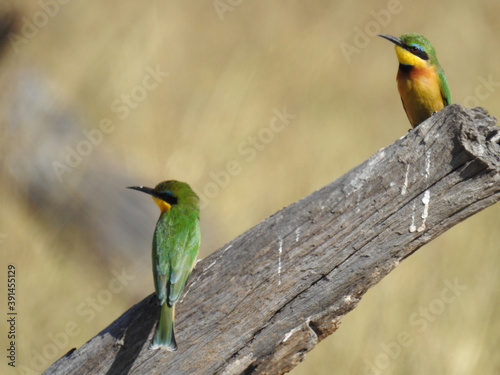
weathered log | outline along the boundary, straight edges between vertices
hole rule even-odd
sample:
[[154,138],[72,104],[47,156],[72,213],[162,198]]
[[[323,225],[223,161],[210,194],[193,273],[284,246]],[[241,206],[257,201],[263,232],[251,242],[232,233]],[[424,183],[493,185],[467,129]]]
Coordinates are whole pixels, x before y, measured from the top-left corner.
[[46,370],[45,374],[251,374],[281,374],[295,367],[317,343],[335,331],[341,318],[355,307],[365,292],[416,250],[456,224],[500,199],[500,135],[494,119],[481,108],[468,109],[452,104],[332,183],[281,210],[198,263],[186,286],[182,301],[177,306],[177,336],[179,351],[174,353],[148,350],[159,309],[152,295],[132,307],[107,328],[77,350],[63,357]]

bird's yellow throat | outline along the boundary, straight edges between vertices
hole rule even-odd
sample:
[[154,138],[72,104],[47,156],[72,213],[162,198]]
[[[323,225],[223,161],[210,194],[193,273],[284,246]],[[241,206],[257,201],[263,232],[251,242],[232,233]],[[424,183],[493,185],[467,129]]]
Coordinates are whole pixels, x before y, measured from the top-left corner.
[[165,201],[160,199],[153,196],[152,198],[159,208],[162,214],[163,213],[167,211],[170,210],[171,206],[171,205],[166,202]]
[[405,49],[397,45],[396,44],[395,48],[398,60],[401,64],[404,64],[414,66],[418,68],[423,68],[428,66],[428,62],[424,60]]

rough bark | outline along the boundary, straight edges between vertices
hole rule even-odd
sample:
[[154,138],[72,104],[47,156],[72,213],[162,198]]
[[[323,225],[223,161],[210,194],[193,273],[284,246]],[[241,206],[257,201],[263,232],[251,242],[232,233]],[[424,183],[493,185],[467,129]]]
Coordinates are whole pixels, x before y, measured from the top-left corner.
[[132,307],[107,328],[80,348],[55,362],[44,374],[159,374],[281,374],[295,367],[317,343],[336,330],[340,319],[355,307],[365,292],[416,250],[456,224],[500,200],[500,135],[493,119],[482,108],[466,109],[452,104],[335,181],[276,213],[197,264],[177,309],[177,339],[180,349],[175,353],[147,350],[160,309],[152,295]]

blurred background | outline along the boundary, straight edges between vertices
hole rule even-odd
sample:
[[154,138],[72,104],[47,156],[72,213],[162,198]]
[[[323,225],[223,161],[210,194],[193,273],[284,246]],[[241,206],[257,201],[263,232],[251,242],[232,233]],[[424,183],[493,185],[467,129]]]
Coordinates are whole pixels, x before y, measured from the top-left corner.
[[[396,89],[397,62],[393,45],[373,34],[423,33],[434,44],[451,88],[453,102],[469,106],[481,105],[497,118],[500,113],[500,49],[498,45],[500,4],[497,0],[467,1],[278,1],[232,1],[226,0],[166,2],[34,0],[0,2],[0,146],[1,154],[0,267],[2,319],[5,324],[7,266],[12,263],[17,269],[17,370],[38,374],[71,349],[83,345],[134,304],[153,292],[149,248],[158,211],[150,199],[124,187],[132,185],[152,186],[165,179],[186,180],[203,199],[201,259],[273,213],[330,182],[405,134],[410,127]],[[339,330],[312,350],[292,374],[500,374],[500,304],[499,204],[465,221],[414,254],[365,295],[357,308],[343,319]],[[7,348],[7,330],[4,323],[0,337],[2,352]],[[2,373],[14,373],[2,355]],[[273,123],[278,113],[287,120]]]

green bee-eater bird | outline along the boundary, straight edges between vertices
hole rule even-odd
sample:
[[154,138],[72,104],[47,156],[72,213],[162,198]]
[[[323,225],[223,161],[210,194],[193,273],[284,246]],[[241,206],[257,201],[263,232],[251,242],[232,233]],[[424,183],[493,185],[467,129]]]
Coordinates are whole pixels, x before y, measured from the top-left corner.
[[179,299],[188,277],[195,263],[200,243],[199,208],[199,199],[187,183],[172,180],[159,183],[154,189],[141,186],[128,187],[151,195],[161,212],[155,228],[152,247],[153,272],[156,294],[161,310],[160,317],[150,349],[155,349],[163,347],[170,351],[178,350],[175,339],[174,328],[175,304]]
[[378,35],[394,43],[399,64],[397,79],[398,90],[400,94],[405,111],[413,128],[428,118],[435,112],[439,111],[443,108],[451,103],[451,96],[446,77],[437,59],[435,50],[430,41],[420,34],[412,33],[407,33],[398,38],[390,35],[380,34]]

